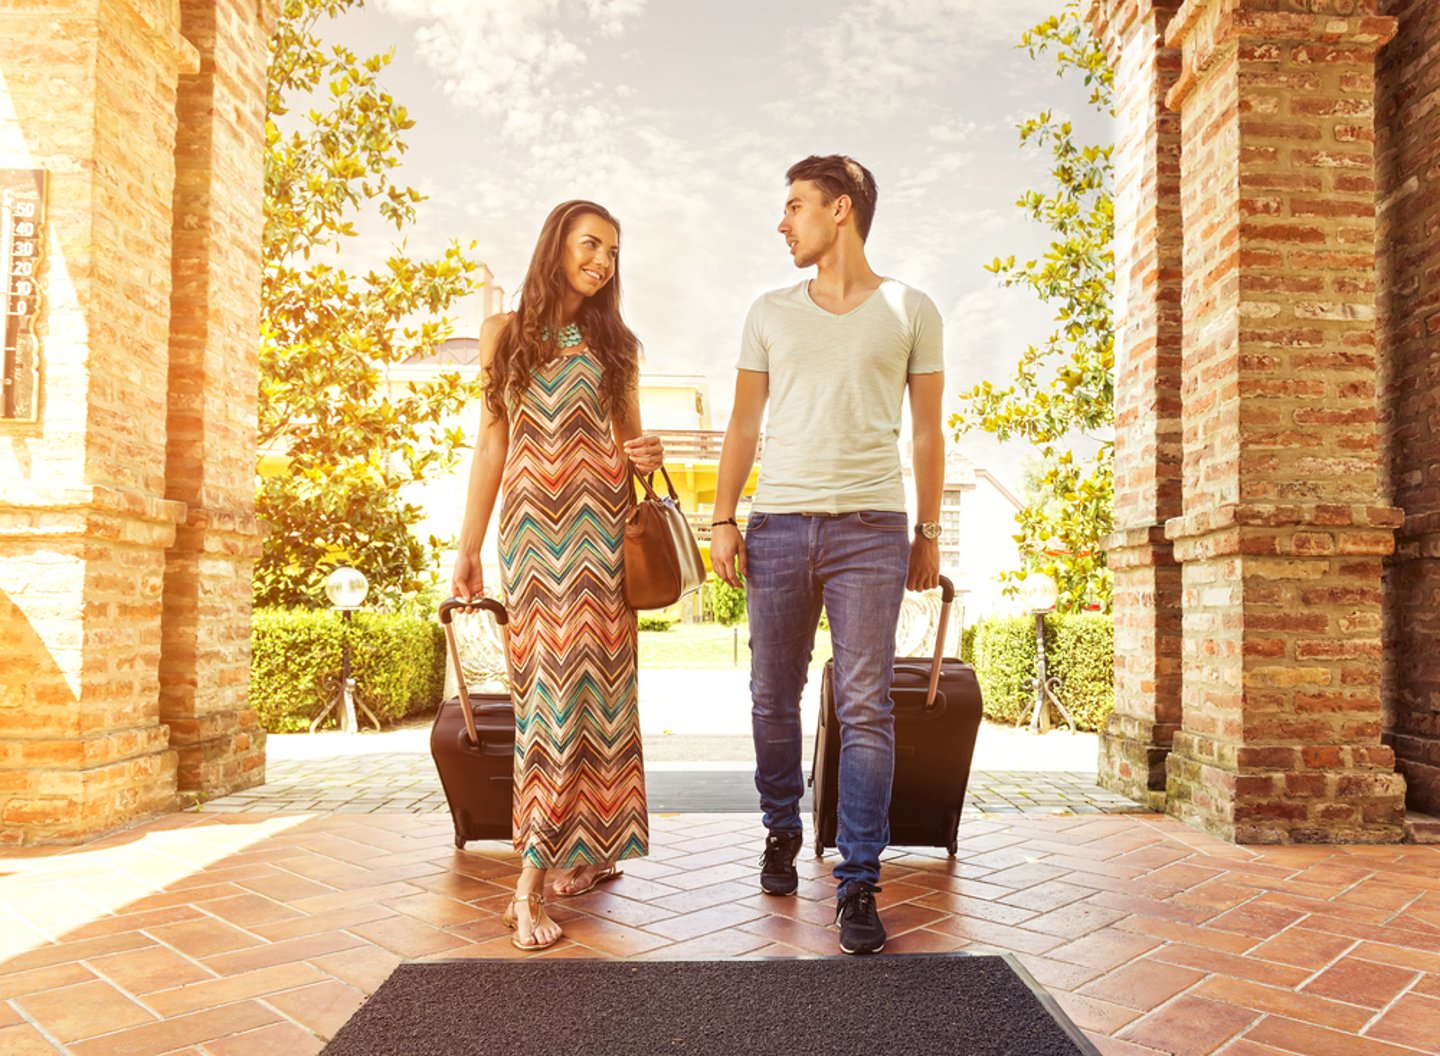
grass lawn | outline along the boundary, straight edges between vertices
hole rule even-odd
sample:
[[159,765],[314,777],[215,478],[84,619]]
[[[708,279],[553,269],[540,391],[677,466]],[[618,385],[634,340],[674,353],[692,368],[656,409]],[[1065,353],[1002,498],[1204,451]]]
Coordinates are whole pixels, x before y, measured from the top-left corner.
[[[643,668],[666,669],[703,669],[734,668],[748,670],[750,659],[747,643],[749,635],[748,626],[743,623],[733,628],[713,624],[677,625],[664,632],[639,632],[639,665]],[[820,667],[832,656],[832,649],[828,630],[820,628],[817,632],[811,667]]]

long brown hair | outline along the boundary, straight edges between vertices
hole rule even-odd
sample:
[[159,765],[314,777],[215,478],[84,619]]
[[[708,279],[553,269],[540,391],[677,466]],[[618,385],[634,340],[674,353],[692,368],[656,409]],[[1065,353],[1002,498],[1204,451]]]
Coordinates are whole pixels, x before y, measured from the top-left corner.
[[[571,200],[554,207],[543,225],[526,274],[516,310],[500,336],[496,352],[483,384],[488,409],[498,417],[517,404],[538,368],[553,359],[557,352],[555,338],[560,328],[560,310],[566,282],[561,262],[566,237],[576,220],[590,213],[613,225],[619,235],[620,224],[604,207],[587,200]],[[640,341],[621,318],[619,258],[610,279],[597,293],[583,301],[576,320],[590,349],[602,363],[601,401],[607,415],[624,406],[626,394],[638,375]]]

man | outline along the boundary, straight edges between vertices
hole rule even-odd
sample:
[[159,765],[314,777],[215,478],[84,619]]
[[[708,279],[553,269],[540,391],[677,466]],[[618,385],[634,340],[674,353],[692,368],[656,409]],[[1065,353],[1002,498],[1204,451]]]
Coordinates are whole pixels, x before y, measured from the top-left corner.
[[[843,953],[879,952],[886,938],[877,907],[879,858],[889,840],[888,815],[894,760],[892,681],[895,631],[904,589],[923,590],[939,585],[938,520],[943,484],[943,366],[941,320],[928,296],[872,271],[864,251],[877,199],[875,180],[865,167],[845,156],[811,157],[789,169],[784,214],[778,227],[798,268],[816,268],[813,279],[759,297],[750,311],[743,334],[734,405],[721,456],[711,549],[713,567],[725,583],[746,586],[752,656],[752,721],[757,760],[756,782],[768,834],[761,869],[761,889],[772,895],[792,895],[799,885],[795,862],[803,842],[799,804],[804,788],[799,704],[822,604],[828,614],[834,647],[836,708],[841,730],[838,821],[837,914]],[[903,396],[910,392],[918,520],[914,537],[908,532],[898,447]],[[748,476],[768,401],[765,454],[746,534],[743,540],[733,517]]]

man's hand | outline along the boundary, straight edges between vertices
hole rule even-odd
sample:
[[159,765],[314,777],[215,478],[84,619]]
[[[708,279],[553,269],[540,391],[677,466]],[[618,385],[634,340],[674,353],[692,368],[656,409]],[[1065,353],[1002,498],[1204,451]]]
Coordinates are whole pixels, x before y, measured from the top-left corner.
[[746,573],[745,542],[737,526],[726,524],[717,526],[712,529],[710,552],[712,566],[717,576],[729,586],[739,588],[743,586],[743,579]]
[[461,551],[457,553],[452,575],[451,594],[467,604],[484,596],[483,569],[479,555]]
[[932,540],[918,535],[912,541],[906,587],[913,591],[922,591],[939,587],[939,540]]

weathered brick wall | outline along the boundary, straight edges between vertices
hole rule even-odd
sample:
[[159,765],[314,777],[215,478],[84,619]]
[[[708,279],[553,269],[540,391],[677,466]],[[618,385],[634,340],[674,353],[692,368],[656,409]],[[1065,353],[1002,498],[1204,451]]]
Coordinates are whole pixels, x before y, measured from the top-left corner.
[[259,538],[254,509],[262,177],[268,25],[257,21],[254,0],[182,0],[182,30],[200,54],[199,72],[180,78],[169,348],[166,496],[185,503],[188,513],[166,565],[164,631],[161,665],[161,713],[179,755],[179,791],[211,798],[264,780],[264,734],[247,702],[250,655],[250,581]]
[[1171,100],[1183,109],[1182,205],[1185,212],[1184,362],[1184,515],[1167,526],[1184,579],[1183,727],[1167,760],[1169,811],[1239,842],[1313,841],[1386,842],[1402,838],[1404,784],[1380,738],[1380,567],[1400,515],[1379,501],[1375,391],[1373,80],[1375,51],[1395,30],[1366,0],[1187,0],[1168,31],[1171,44],[1184,43],[1185,70]]
[[[1184,242],[1184,287],[1183,474],[1186,507],[1234,502],[1235,493],[1207,496],[1200,483],[1237,479],[1232,467],[1238,454],[1233,441],[1212,467],[1202,460],[1235,409],[1224,408],[1224,417],[1204,413],[1216,407],[1218,395],[1214,390],[1237,355],[1238,277],[1223,266],[1238,232],[1238,152],[1231,124],[1239,103],[1234,46],[1213,57],[1205,78],[1183,98],[1182,207],[1187,223]],[[1182,730],[1174,737],[1174,749],[1183,755],[1167,759],[1167,774],[1173,775],[1180,759],[1195,752],[1195,732],[1215,733],[1221,725],[1217,712],[1237,710],[1243,678],[1238,626],[1223,619],[1242,604],[1234,567],[1218,571],[1188,559],[1182,568],[1183,637]],[[1197,764],[1186,763],[1185,772],[1193,779],[1177,784],[1171,775],[1167,782],[1167,809],[1184,816],[1223,814],[1229,804],[1215,799],[1208,781],[1198,779]]]
[[1162,526],[1181,511],[1180,436],[1181,291],[1180,120],[1164,101],[1180,70],[1180,52],[1163,45],[1164,31],[1180,0],[1105,0],[1091,4],[1090,15],[1116,74],[1116,106],[1119,129],[1115,151],[1116,177],[1116,381],[1115,534],[1106,541],[1108,564],[1114,575],[1115,651],[1115,709],[1101,738],[1098,772],[1102,785],[1163,808],[1166,756],[1180,723],[1180,572]]
[[36,3],[0,11],[0,72],[15,117],[0,120],[0,146],[6,163],[47,168],[51,174],[42,346],[41,414],[36,425],[0,425],[0,479],[0,636],[5,652],[0,668],[0,843],[73,840],[166,808],[174,801],[176,761],[158,714],[163,564],[183,507],[165,500],[165,434],[175,89],[178,72],[194,62],[194,51],[180,38],[172,4],[101,2],[86,9],[63,3]]
[[1440,631],[1440,123],[1440,5],[1430,0],[1385,0],[1381,10],[1399,20],[1399,35],[1380,52],[1377,79],[1378,300],[1380,369],[1382,494],[1406,514],[1386,573],[1385,650],[1386,741],[1395,748],[1411,808],[1440,815]]

